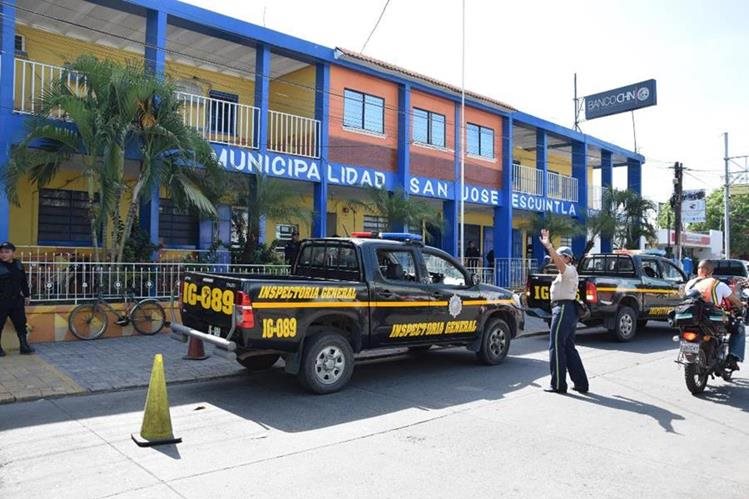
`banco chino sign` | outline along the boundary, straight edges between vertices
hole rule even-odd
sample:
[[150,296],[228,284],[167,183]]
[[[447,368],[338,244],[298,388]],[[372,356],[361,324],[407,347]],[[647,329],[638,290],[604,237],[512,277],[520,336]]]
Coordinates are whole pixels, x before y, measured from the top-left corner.
[[656,79],[649,80],[585,97],[585,116],[587,120],[633,110],[645,107],[652,106],[657,104],[656,88]]

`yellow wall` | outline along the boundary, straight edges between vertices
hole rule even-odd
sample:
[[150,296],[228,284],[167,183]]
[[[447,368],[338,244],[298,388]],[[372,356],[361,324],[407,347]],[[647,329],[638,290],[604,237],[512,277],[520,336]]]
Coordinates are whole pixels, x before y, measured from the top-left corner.
[[316,72],[315,67],[311,65],[301,69],[282,76],[270,82],[269,108],[272,110],[310,118],[315,118],[315,89]]
[[[548,160],[548,171],[559,173],[563,175],[571,176],[572,174],[571,160],[569,155],[556,153],[554,150],[547,150]],[[513,160],[519,161],[523,166],[534,167],[536,166],[536,155],[535,151],[529,151],[516,147],[513,153]]]

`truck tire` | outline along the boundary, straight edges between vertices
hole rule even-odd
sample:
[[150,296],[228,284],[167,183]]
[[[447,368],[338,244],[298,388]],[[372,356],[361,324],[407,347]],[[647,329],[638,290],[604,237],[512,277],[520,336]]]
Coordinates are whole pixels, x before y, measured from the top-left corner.
[[352,375],[354,367],[354,355],[351,346],[342,333],[330,332],[332,328],[326,328],[327,332],[323,332],[310,338],[305,344],[298,379],[303,387],[316,394],[324,394],[336,392],[346,385]]
[[501,319],[493,319],[488,322],[484,329],[482,337],[480,349],[476,354],[479,361],[486,365],[495,365],[501,363],[507,355],[509,350],[511,338],[511,330],[507,323]]
[[627,342],[631,340],[635,337],[637,330],[637,314],[631,307],[623,306],[619,308],[614,324],[614,328],[610,330],[618,342]]
[[241,359],[237,359],[237,362],[250,371],[258,371],[270,369],[277,361],[281,356],[277,354],[268,354],[266,355],[252,356]]

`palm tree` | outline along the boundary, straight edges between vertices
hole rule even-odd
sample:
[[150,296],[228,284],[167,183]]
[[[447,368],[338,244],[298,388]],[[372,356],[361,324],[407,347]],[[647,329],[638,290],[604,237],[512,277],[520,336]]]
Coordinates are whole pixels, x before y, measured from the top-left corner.
[[618,191],[614,189],[606,189],[603,194],[601,210],[595,212],[589,213],[586,220],[587,238],[586,245],[583,254],[587,254],[594,246],[596,237],[612,238],[616,234],[618,223],[617,211],[618,207],[617,203]]
[[535,235],[539,234],[542,229],[548,229],[552,235],[559,235],[570,238],[582,235],[586,233],[585,226],[577,219],[566,216],[549,213],[533,213],[530,217],[520,224],[520,228],[525,229]]
[[[256,172],[255,174],[240,176],[242,180],[235,183],[237,188],[231,193],[233,204],[245,206],[248,217],[246,226],[242,227],[244,231],[244,245],[239,259],[241,263],[266,263],[257,261],[258,255],[261,219],[271,219],[290,223],[296,221],[309,223],[312,214],[306,211],[301,205],[299,193],[290,188],[287,182]],[[317,216],[327,216],[323,212]]]
[[424,223],[442,228],[442,223],[439,211],[425,201],[419,198],[407,196],[402,189],[397,189],[393,192],[369,186],[366,190],[365,199],[350,199],[347,204],[362,206],[369,211],[381,215],[385,220],[387,230],[394,230],[407,227],[422,229]]
[[643,198],[639,195],[630,191],[617,191],[614,198],[618,207],[617,214],[617,228],[615,234],[615,239],[621,247],[632,249],[640,247],[640,238],[643,237],[651,241],[657,238],[656,230],[651,221],[652,216],[656,209],[656,205],[651,201]]

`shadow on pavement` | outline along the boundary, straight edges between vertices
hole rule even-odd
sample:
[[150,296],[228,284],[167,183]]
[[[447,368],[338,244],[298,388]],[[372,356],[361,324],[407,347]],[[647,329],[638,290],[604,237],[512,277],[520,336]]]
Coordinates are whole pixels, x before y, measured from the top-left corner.
[[697,396],[697,397],[710,402],[722,404],[738,408],[745,412],[749,412],[749,380],[741,378],[733,378],[730,382],[724,382],[713,380],[709,381],[705,392]]
[[[409,410],[429,412],[476,402],[497,400],[536,382],[540,378],[548,376],[548,363],[544,360],[509,357],[499,366],[478,365],[474,354],[463,349],[454,349],[359,362],[350,383],[342,392],[323,396],[311,395],[302,390],[295,379],[278,367],[269,371],[202,383],[169,386],[170,407],[193,406],[193,411],[211,405],[262,426],[289,432],[302,432]],[[53,423],[73,419],[85,419],[125,413],[142,413],[145,394],[143,390],[130,390],[103,394],[14,404],[0,407],[0,427],[5,430]],[[178,460],[180,454],[173,454],[167,449],[166,454]]]
[[654,325],[649,325],[643,329],[638,330],[636,335],[630,342],[619,342],[607,331],[601,328],[591,328],[578,332],[575,339],[577,345],[604,350],[644,354],[649,354],[677,349],[672,339],[675,332],[664,323],[654,323]]
[[613,409],[625,411],[648,416],[656,420],[659,424],[666,432],[680,434],[673,429],[673,421],[686,419],[682,415],[674,413],[664,408],[622,396],[607,397],[590,392],[582,396],[574,396],[576,399]]

